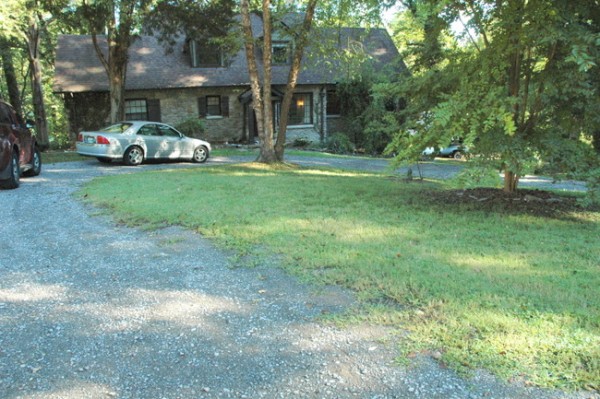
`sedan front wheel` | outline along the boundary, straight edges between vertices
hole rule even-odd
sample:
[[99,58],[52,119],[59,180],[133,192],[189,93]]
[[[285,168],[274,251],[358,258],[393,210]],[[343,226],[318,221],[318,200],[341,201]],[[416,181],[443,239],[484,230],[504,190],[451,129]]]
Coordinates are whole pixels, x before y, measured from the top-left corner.
[[208,149],[204,146],[198,146],[194,151],[192,161],[196,163],[202,163],[206,161],[208,159],[209,153]]
[[143,161],[144,157],[143,149],[137,146],[133,146],[129,148],[128,148],[124,155],[124,163],[129,166],[136,166],[140,165]]

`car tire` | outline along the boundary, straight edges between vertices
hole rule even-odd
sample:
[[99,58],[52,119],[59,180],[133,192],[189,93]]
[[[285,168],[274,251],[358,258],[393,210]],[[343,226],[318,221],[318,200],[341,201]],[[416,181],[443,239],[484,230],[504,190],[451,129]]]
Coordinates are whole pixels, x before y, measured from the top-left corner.
[[111,158],[101,157],[97,157],[97,159],[99,162],[107,164],[112,162],[112,159]]
[[34,147],[32,155],[32,161],[31,159],[32,168],[25,172],[24,175],[29,177],[33,176],[37,176],[40,175],[42,168],[42,161],[41,154],[38,148]]
[[10,189],[14,189],[19,187],[20,183],[20,167],[18,155],[16,151],[13,151],[10,163],[10,175],[8,179],[4,181],[0,182],[2,188]]
[[200,146],[195,149],[193,154],[192,161],[195,163],[204,163],[208,159],[209,153],[208,148],[204,146]]
[[143,162],[144,158],[144,154],[142,148],[138,146],[132,146],[127,149],[124,155],[123,160],[126,165],[131,166],[138,166]]
[[461,151],[455,151],[452,156],[455,160],[463,160],[464,157]]

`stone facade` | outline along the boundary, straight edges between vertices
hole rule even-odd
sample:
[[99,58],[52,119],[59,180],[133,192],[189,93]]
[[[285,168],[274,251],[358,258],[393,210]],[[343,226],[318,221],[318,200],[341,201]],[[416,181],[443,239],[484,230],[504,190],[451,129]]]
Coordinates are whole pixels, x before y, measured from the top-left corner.
[[[225,143],[252,142],[256,140],[250,128],[251,120],[248,116],[251,111],[251,103],[242,101],[242,94],[249,90],[244,87],[209,87],[203,88],[169,89],[128,91],[125,96],[126,100],[145,100],[147,104],[155,104],[155,115],[149,115],[149,120],[155,120],[175,126],[191,118],[201,118],[205,129],[200,137],[214,143]],[[74,138],[81,130],[93,130],[106,125],[109,119],[108,93],[74,93],[65,96],[65,103],[69,112],[70,129]],[[323,86],[302,86],[297,92],[310,95],[312,99],[312,116],[310,124],[292,125],[288,126],[286,137],[287,142],[298,140],[313,142],[319,142],[327,137],[329,131],[335,132],[338,126],[329,126],[331,122],[337,122],[339,118],[324,117],[326,108],[326,98]],[[221,103],[222,115],[203,116],[201,101],[208,96],[218,97],[227,103]],[[278,106],[274,105],[274,109],[279,110]],[[275,99],[274,104],[281,100]],[[278,122],[278,116],[274,122]]]
[[[126,99],[133,99],[160,100],[160,121],[174,126],[191,118],[201,118],[205,127],[205,131],[202,138],[212,142],[219,142],[238,141],[242,138],[243,126],[243,106],[238,99],[239,95],[246,90],[240,88],[199,88],[193,89],[149,90],[127,92]],[[228,114],[223,116],[211,116],[201,117],[198,99],[207,96],[227,97],[228,107]]]

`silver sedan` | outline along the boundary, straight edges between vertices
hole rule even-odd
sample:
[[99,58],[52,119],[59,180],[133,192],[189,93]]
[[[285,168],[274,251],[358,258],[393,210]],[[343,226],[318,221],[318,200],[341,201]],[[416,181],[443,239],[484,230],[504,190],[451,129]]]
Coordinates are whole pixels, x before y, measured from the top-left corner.
[[114,160],[121,160],[127,165],[140,165],[145,159],[175,159],[188,160],[199,163],[205,162],[208,158],[211,150],[210,144],[203,140],[187,137],[172,127],[162,123],[142,121],[126,121],[111,125],[99,130],[79,133],[76,145],[77,151],[80,155],[95,157],[102,162],[110,162]]

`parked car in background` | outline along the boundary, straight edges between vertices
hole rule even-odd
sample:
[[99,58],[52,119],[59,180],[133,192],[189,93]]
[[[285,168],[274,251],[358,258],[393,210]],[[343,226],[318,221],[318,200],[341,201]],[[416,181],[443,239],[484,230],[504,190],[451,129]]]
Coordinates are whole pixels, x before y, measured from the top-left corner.
[[95,157],[101,162],[110,162],[114,160],[121,160],[127,165],[133,166],[138,165],[147,159],[188,160],[199,163],[205,162],[208,158],[211,150],[210,144],[203,140],[187,137],[171,126],[162,123],[142,121],[125,121],[111,125],[99,130],[79,133],[76,145],[77,151],[80,155]]
[[20,179],[21,175],[28,176],[38,176],[41,172],[42,164],[41,155],[34,136],[26,124],[20,118],[16,113],[13,107],[6,102],[0,101],[0,187],[10,189],[17,188],[20,184]]
[[459,160],[463,159],[465,155],[468,151],[467,147],[463,146],[461,139],[457,141],[452,141],[449,146],[441,148],[437,150],[433,147],[428,147],[422,152],[422,156],[427,158],[442,157],[453,158]]

